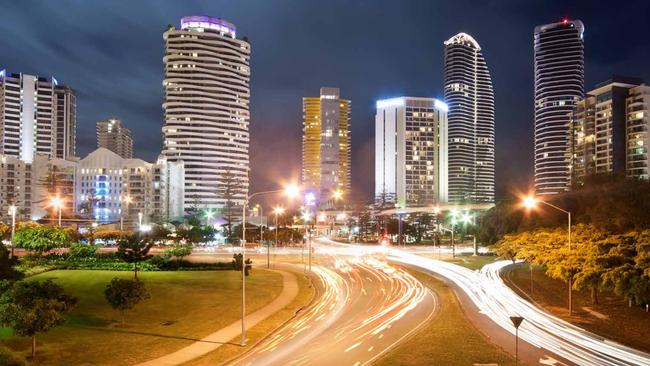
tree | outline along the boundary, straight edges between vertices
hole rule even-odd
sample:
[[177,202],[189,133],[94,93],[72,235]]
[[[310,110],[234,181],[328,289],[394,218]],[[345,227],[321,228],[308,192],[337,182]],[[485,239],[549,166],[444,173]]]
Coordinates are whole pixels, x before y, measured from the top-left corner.
[[117,253],[119,258],[126,262],[134,264],[134,278],[137,279],[138,266],[140,262],[144,261],[151,257],[148,253],[155,243],[151,238],[136,234],[120,238],[117,243],[118,248]]
[[18,335],[32,337],[32,358],[36,352],[36,334],[44,332],[65,322],[64,315],[71,311],[77,302],[76,298],[65,293],[62,287],[50,281],[19,281],[8,287],[0,297],[0,323],[13,329]]
[[12,281],[22,279],[23,273],[13,267],[19,263],[18,258],[14,256],[10,256],[10,252],[4,245],[0,243],[0,280],[7,280]]
[[121,279],[116,277],[112,279],[110,283],[106,287],[104,293],[107,301],[113,309],[119,310],[121,313],[121,326],[125,327],[125,319],[126,311],[133,309],[136,305],[142,301],[150,298],[150,295],[143,282],[142,282],[137,279]]
[[40,255],[53,249],[64,247],[71,241],[65,229],[46,226],[27,226],[16,231],[14,239],[14,247],[23,248],[33,253]]
[[239,181],[239,177],[233,174],[229,167],[221,177],[220,183],[217,187],[217,197],[225,201],[225,203],[222,212],[227,224],[224,225],[227,231],[226,237],[229,242],[232,235],[233,208],[235,207],[234,198],[245,194],[244,190]]

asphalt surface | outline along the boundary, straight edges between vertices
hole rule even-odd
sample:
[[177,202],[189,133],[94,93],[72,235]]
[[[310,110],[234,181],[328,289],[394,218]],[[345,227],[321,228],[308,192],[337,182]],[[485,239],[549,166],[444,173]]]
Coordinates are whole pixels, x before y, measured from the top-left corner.
[[312,267],[321,293],[316,303],[243,356],[232,363],[238,365],[363,365],[371,363],[400,342],[414,333],[435,315],[437,300],[434,294],[408,273],[389,264],[377,256],[366,256],[320,255],[319,265]]

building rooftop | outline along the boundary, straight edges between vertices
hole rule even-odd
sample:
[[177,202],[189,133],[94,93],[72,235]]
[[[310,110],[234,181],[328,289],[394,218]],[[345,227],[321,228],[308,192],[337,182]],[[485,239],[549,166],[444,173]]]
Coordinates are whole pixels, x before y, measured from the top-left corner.
[[236,38],[236,27],[231,23],[225,20],[218,18],[207,16],[186,16],[181,19],[180,26],[181,24],[181,30],[193,30],[201,32],[206,31],[216,32],[231,36],[232,38]]

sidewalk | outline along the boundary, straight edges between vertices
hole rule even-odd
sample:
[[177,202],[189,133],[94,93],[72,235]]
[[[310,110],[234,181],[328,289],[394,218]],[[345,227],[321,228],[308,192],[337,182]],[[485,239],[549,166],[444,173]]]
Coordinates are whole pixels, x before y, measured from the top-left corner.
[[[236,337],[241,335],[241,321],[239,320],[221,329],[194,343],[175,352],[166,355],[137,365],[138,366],[164,366],[179,365],[190,361],[213,351],[232,340]],[[283,289],[279,296],[267,305],[251,314],[246,314],[246,328],[249,329],[268,317],[279,311],[291,303],[298,294],[298,284],[295,276],[289,272],[281,271],[277,271],[283,276]]]

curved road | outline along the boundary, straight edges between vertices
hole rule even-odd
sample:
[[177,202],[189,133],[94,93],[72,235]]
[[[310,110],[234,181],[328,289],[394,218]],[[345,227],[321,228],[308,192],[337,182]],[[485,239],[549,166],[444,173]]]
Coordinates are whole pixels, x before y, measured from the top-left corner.
[[319,301],[270,336],[233,363],[237,365],[363,365],[371,363],[395,345],[416,331],[434,315],[436,308],[436,297],[415,278],[403,270],[397,269],[373,255],[367,256],[331,255],[319,256],[319,266],[313,266],[313,273],[319,278],[321,294]]
[[[450,263],[424,257],[392,247],[349,245],[341,244],[325,239],[321,239],[333,253],[353,255],[379,255],[386,258],[391,262],[417,267],[441,276],[452,282],[467,296],[480,312],[490,318],[495,324],[514,335],[515,331],[509,316],[521,316],[525,319],[519,330],[519,337],[535,347],[547,350],[577,365],[610,366],[627,365],[631,366],[642,365],[650,365],[650,354],[614,342],[580,328],[547,313],[519,296],[504,283],[500,276],[501,269],[513,262],[501,261],[485,266],[478,272]],[[556,360],[549,359],[539,361],[543,364],[562,364]]]

